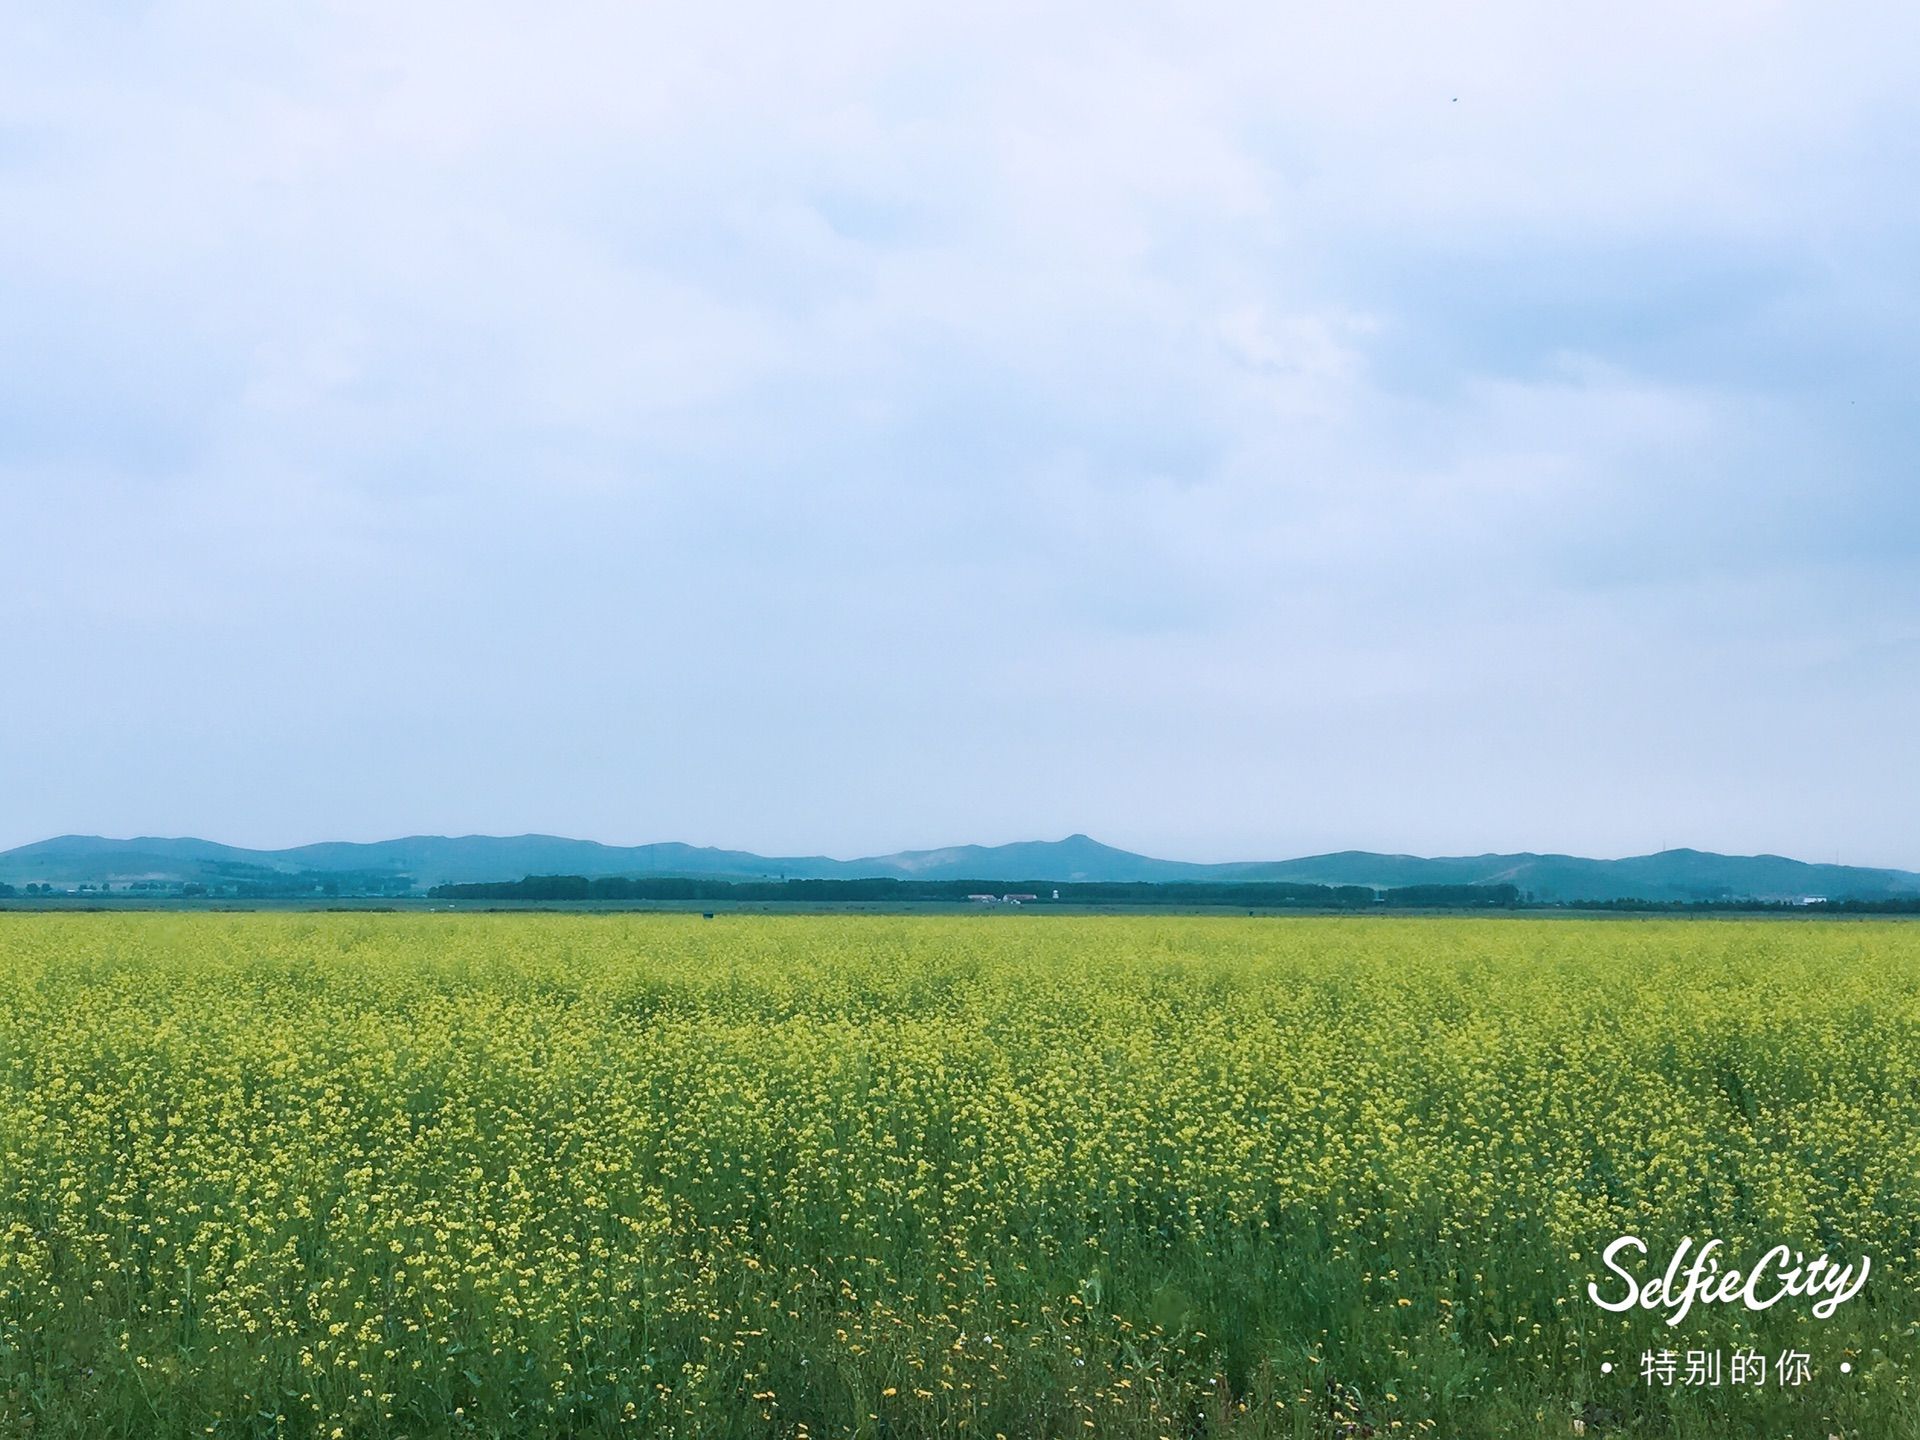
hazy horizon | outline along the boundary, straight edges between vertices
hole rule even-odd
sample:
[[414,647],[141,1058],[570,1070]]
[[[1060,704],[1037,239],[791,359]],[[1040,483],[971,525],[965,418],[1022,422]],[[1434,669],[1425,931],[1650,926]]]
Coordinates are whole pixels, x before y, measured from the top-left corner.
[[[1604,855],[1542,850],[1523,846],[1458,854],[1419,854],[1360,845],[1294,854],[1224,854],[1209,856],[1166,854],[1141,850],[1081,831],[1064,834],[1022,836],[1010,841],[981,842],[958,840],[937,844],[899,846],[882,850],[836,853],[815,848],[773,853],[742,846],[699,844],[698,848],[754,854],[766,859],[824,858],[838,862],[888,858],[897,855],[1028,844],[1056,844],[1086,839],[1111,849],[1158,860],[1188,863],[1278,862],[1347,853],[1440,860],[1500,856],[1563,857],[1610,862],[1641,858],[1649,855],[1684,852],[1722,854],[1729,858],[1779,858],[1815,865],[1832,864],[1920,873],[1920,868],[1870,862],[1837,861],[1817,856],[1779,852],[1714,852],[1682,843],[1630,854]],[[104,835],[68,831],[15,845],[0,845],[0,853],[62,839],[87,839],[119,844],[148,840],[175,843],[185,841],[208,842],[246,851],[277,852],[331,844],[366,844],[425,839],[470,840],[509,840],[533,838],[597,844],[620,850],[660,845],[695,844],[666,837],[630,840],[542,831],[445,833],[416,831],[368,838],[327,837],[281,845],[252,845],[215,835]]]
[[1297,16],[1250,4],[1162,17],[1104,10],[646,12],[592,2],[537,18],[494,5],[235,13],[163,3],[19,12],[0,59],[0,849],[63,834],[190,835],[258,848],[418,834],[531,833],[851,857],[1082,834],[1153,857],[1219,862],[1331,853],[1644,855],[1667,847],[1920,870],[1920,485],[1916,487],[1920,105],[1909,76],[1920,10],[1718,5],[1545,11],[1510,0],[1423,14],[1363,6]]

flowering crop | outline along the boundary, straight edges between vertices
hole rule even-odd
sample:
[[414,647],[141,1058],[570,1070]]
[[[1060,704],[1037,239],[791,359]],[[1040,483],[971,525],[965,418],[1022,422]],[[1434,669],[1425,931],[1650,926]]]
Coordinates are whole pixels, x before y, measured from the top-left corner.
[[[991,917],[8,915],[0,926],[0,1436],[846,1435],[1888,1435],[1917,1433],[1909,1353],[1920,1319],[1920,925],[1826,922]],[[1802,1307],[1613,1313],[1588,1300],[1608,1243],[1627,1233],[1664,1256],[1685,1236],[1751,1256],[1778,1242],[1873,1263],[1865,1290],[1822,1321]],[[1642,1351],[1713,1346],[1808,1352],[1812,1375],[1798,1388],[1651,1387],[1640,1380]]]

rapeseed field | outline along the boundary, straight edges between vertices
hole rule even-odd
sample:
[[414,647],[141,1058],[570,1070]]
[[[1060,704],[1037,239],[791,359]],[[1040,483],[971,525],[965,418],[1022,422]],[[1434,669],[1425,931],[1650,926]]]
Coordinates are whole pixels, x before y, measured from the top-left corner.
[[[1331,918],[22,915],[0,916],[0,1436],[808,1436],[1912,1436],[1914,1342],[1920,1327],[1920,926],[1897,923]],[[1659,1310],[1605,1311],[1588,1286],[1619,1288],[1600,1257],[1619,1235],[1644,1237],[1653,1274],[1685,1237],[1749,1258],[1776,1244],[1872,1265],[1864,1288],[1822,1320],[1803,1305],[1699,1304],[1675,1326]],[[1802,1378],[1684,1383],[1688,1354],[1806,1355]]]

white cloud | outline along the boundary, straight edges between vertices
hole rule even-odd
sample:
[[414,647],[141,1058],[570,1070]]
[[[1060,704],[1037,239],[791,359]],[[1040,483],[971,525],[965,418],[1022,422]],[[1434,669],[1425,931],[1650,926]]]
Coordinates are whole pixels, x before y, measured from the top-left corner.
[[[1920,866],[1892,802],[1914,761],[1808,795],[1769,788],[1820,745],[1882,729],[1917,698],[1868,656],[1912,645],[1916,571],[1904,374],[1913,364],[1911,11],[1767,5],[1537,7],[1503,4],[1131,12],[1084,6],[737,8],[339,6],[300,14],[72,7],[21,17],[0,78],[0,625],[68,637],[13,673],[86,718],[15,704],[0,725],[4,757],[92,746],[118,757],[84,772],[0,757],[18,832],[199,828],[241,840],[439,828],[539,828],[838,851],[1093,828],[1161,848],[1272,854],[1316,843],[1619,848],[1684,780],[1697,844],[1794,850],[1796,827]],[[1450,753],[1501,767],[1511,784],[1432,780]],[[224,782],[190,762],[218,705]],[[1556,776],[1612,773],[1569,810]],[[1785,657],[1829,657],[1818,695]],[[1723,734],[1754,714],[1780,717],[1740,747]]]

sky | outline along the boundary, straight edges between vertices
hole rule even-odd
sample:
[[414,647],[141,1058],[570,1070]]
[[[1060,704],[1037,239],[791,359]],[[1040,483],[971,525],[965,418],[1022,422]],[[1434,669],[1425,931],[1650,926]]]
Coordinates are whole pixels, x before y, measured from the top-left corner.
[[426,4],[0,4],[0,847],[62,833],[195,834],[243,845],[524,830],[842,856],[1073,833],[1177,859],[1275,858],[1334,849],[1623,855],[1676,846],[1920,869],[1920,89],[1920,8],[1905,4],[1625,3],[1283,6]]

